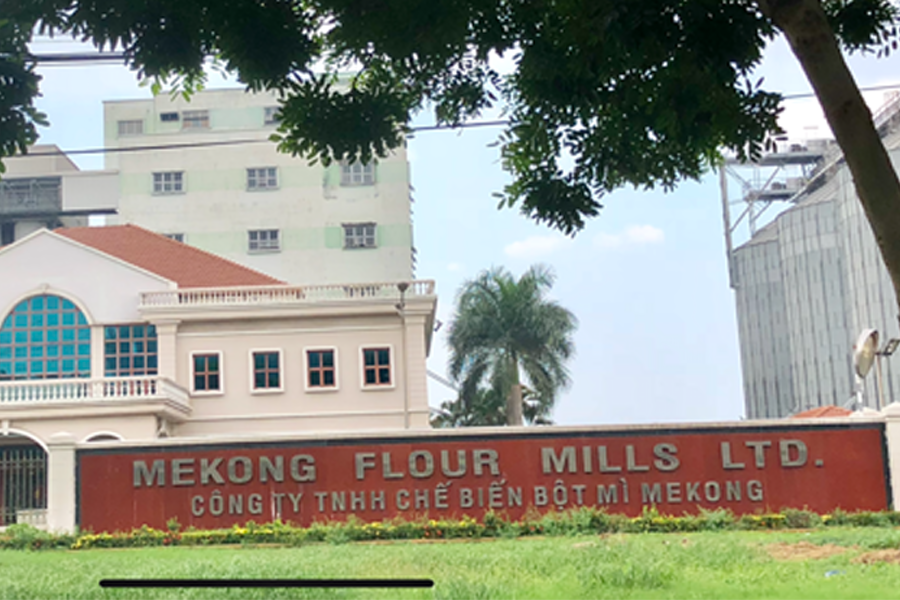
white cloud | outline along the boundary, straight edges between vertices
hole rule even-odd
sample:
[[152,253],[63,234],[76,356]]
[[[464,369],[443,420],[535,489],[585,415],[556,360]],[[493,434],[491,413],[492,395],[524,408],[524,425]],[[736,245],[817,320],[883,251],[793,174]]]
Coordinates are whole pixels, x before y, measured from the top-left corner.
[[603,248],[611,248],[635,245],[642,245],[662,243],[664,240],[664,231],[651,225],[636,225],[628,228],[623,232],[616,234],[601,233],[594,237],[593,241],[596,246]]
[[447,265],[447,270],[453,272],[458,272],[463,270],[464,266],[460,263],[454,262],[452,262]]
[[561,235],[548,235],[546,236],[531,236],[523,240],[514,242],[507,245],[504,249],[504,253],[508,256],[513,258],[532,259],[543,257],[548,255],[571,243],[572,240]]

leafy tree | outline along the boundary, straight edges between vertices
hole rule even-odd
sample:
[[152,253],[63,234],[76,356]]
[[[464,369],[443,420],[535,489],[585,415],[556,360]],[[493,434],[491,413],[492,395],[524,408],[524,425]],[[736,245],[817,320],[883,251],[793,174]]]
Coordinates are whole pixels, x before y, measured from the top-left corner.
[[523,373],[537,405],[534,419],[545,417],[553,407],[559,391],[569,385],[569,377],[565,362],[575,353],[572,338],[578,322],[571,312],[545,296],[554,282],[554,274],[544,266],[533,266],[517,280],[506,269],[498,268],[484,271],[478,277],[465,283],[457,296],[455,314],[449,327],[448,342],[451,349],[450,376],[461,383],[458,411],[471,418],[489,420],[497,414],[496,405],[504,398],[506,424],[522,425],[524,395],[521,377]]
[[[777,129],[781,95],[766,91],[751,79],[766,44],[779,34],[785,35],[814,89],[850,168],[858,193],[900,298],[900,184],[840,51],[889,51],[896,46],[899,12],[893,0],[95,0],[4,0],[0,24],[0,159],[33,140],[41,117],[33,108],[37,80],[26,55],[34,26],[74,35],[104,47],[121,48],[137,73],[190,92],[202,84],[205,57],[232,71],[251,89],[274,89],[282,93],[280,149],[313,159],[372,158],[402,144],[404,127],[413,113],[430,105],[441,123],[458,124],[499,103],[510,121],[501,138],[501,157],[513,180],[499,195],[502,205],[518,206],[525,214],[572,234],[599,212],[601,195],[624,185],[670,188],[683,178],[695,178],[720,162],[723,148],[746,160],[758,157]],[[512,75],[500,76],[490,60],[496,55],[513,55],[516,67]],[[339,83],[337,73],[351,68],[359,74]]]

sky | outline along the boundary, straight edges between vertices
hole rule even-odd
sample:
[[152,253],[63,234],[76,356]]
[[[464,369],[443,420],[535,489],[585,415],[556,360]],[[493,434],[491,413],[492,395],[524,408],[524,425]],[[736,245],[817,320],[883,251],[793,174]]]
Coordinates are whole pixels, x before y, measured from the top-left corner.
[[[719,180],[715,173],[680,185],[672,192],[623,189],[603,198],[601,213],[572,239],[530,221],[514,209],[498,209],[494,194],[509,181],[500,164],[495,142],[500,129],[478,128],[455,131],[418,132],[409,143],[418,279],[434,279],[437,284],[439,321],[452,322],[454,296],[462,283],[488,268],[502,265],[517,276],[536,262],[549,265],[558,276],[550,296],[575,314],[580,324],[575,335],[576,354],[570,365],[572,385],[559,396],[552,418],[558,424],[625,424],[740,420],[744,411],[734,295],[728,284]],[[150,97],[149,89],[138,85],[135,74],[122,66],[103,66],[46,66],[39,69],[44,78],[38,108],[49,115],[51,126],[42,130],[40,143],[53,143],[66,150],[102,147],[102,101]],[[811,89],[785,42],[777,39],[768,49],[755,77],[764,77],[763,88],[789,95],[808,93]],[[785,101],[782,125],[794,139],[831,137],[815,98]],[[900,84],[900,55],[884,59],[852,55],[848,61],[860,87]],[[444,325],[433,338],[428,370],[446,376],[448,359]],[[454,397],[453,391],[430,379],[429,400],[434,407]],[[32,51],[39,54],[79,49],[58,39],[34,44]],[[72,157],[82,169],[103,168],[100,154]],[[885,100],[884,91],[865,94],[873,110]],[[413,125],[432,125],[433,115],[420,114]],[[233,82],[212,78],[209,87],[234,86]]]

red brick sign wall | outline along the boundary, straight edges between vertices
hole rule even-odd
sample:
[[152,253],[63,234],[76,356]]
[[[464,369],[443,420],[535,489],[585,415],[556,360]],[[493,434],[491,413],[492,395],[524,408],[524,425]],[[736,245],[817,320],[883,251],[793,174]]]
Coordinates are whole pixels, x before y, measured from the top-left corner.
[[530,507],[546,510],[598,505],[631,516],[654,504],[661,512],[677,514],[724,507],[739,514],[804,506],[816,511],[886,509],[889,503],[882,429],[877,423],[846,426],[710,429],[556,434],[548,428],[531,434],[360,439],[352,440],[90,449],[79,449],[79,525],[96,531],[126,529],[144,524],[159,527],[174,516],[184,525],[209,528],[279,519],[305,525],[317,520],[343,519],[352,514],[364,520],[379,520],[396,516],[480,516],[491,509],[517,519]]

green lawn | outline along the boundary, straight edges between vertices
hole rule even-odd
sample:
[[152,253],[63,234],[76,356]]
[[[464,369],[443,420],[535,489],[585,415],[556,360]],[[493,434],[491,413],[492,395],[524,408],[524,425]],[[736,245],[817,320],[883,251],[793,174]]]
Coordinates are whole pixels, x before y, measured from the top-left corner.
[[[0,552],[0,598],[467,598],[900,598],[900,565],[887,563],[861,564],[851,560],[871,550],[900,547],[900,529],[830,528],[805,532],[720,532],[685,534],[636,534],[425,543],[418,542],[319,544],[296,548],[222,547],[196,547],[30,552],[9,550]],[[98,581],[104,578],[355,578],[431,578],[437,583],[433,589],[407,590],[297,589],[266,589],[116,590],[99,588]],[[831,544],[849,548],[847,552],[817,560],[775,560],[765,549],[775,543]]]

